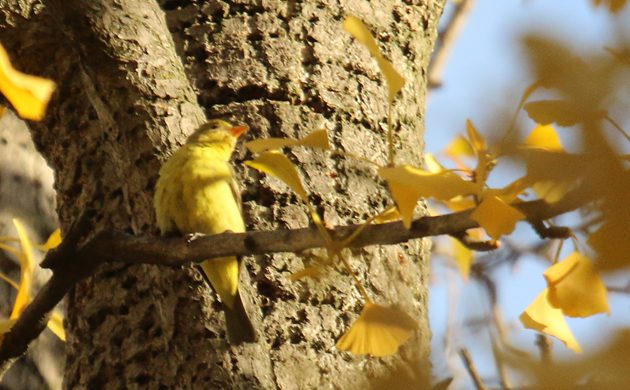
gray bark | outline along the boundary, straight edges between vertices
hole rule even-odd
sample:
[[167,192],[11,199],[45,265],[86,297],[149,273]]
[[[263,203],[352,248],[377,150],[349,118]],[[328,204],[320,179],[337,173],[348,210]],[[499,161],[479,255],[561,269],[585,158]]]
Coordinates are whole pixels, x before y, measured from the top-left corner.
[[[0,120],[0,235],[13,237],[17,236],[12,219],[18,217],[27,230],[30,238],[36,243],[44,242],[57,225],[55,209],[53,182],[53,173],[41,156],[35,149],[26,126],[10,112],[6,112]],[[63,360],[58,357],[63,355],[63,343],[49,331],[45,331],[33,344],[26,355],[14,363],[11,369],[0,381],[2,387],[8,389],[21,389],[60,388],[63,372]],[[4,281],[0,281],[0,316],[6,319],[10,315],[17,291]],[[9,276],[17,282],[20,278],[19,260],[5,251],[0,251],[0,271]],[[38,288],[49,275],[49,272],[35,268],[34,289]],[[34,251],[35,261],[41,260],[40,252]]]
[[[326,126],[336,148],[385,163],[386,87],[372,58],[340,28],[347,12],[365,20],[393,62],[409,81],[395,107],[399,162],[419,162],[424,114],[425,72],[443,2],[344,1],[282,2],[161,1],[167,18],[153,1],[57,0],[5,1],[0,10],[0,37],[20,69],[55,79],[60,85],[44,122],[32,125],[33,139],[55,171],[59,221],[65,230],[85,207],[99,210],[93,230],[114,227],[136,233],[156,230],[150,198],[160,161],[192,130],[207,116],[220,116],[251,125],[250,137],[286,135],[296,137]],[[335,350],[334,342],[357,316],[362,304],[350,277],[340,268],[321,281],[290,282],[288,276],[302,267],[309,256],[291,254],[246,258],[241,291],[260,337],[260,343],[231,349],[224,341],[223,320],[214,297],[192,266],[175,269],[155,266],[111,266],[76,287],[69,298],[66,388],[168,387],[217,388],[352,388],[380,384],[390,380],[424,382],[428,379],[430,335],[427,319],[427,245],[418,243],[352,251],[351,262],[377,302],[399,304],[420,323],[420,329],[395,357],[381,359],[353,356]],[[381,210],[389,197],[372,170],[354,161],[297,148],[290,153],[308,184],[312,199],[328,224],[356,223]],[[240,149],[235,164],[243,191],[245,217],[249,229],[273,229],[305,226],[309,221],[297,198],[275,180],[243,168],[244,151]]]

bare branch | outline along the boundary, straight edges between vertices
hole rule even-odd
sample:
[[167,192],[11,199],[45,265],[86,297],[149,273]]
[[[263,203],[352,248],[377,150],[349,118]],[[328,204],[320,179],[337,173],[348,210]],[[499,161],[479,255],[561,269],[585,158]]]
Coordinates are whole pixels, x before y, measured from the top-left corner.
[[473,380],[474,383],[477,390],[486,390],[487,388],[483,382],[468,350],[463,347],[460,351],[460,355],[468,372]]
[[[53,275],[27,307],[9,332],[4,335],[0,349],[0,373],[4,372],[13,360],[25,352],[29,343],[42,332],[52,309],[78,281],[93,274],[100,264],[115,262],[131,264],[154,264],[170,266],[178,266],[192,262],[201,262],[210,258],[232,255],[248,255],[281,252],[296,252],[325,246],[325,242],[315,228],[308,228],[280,231],[252,231],[244,233],[226,233],[189,240],[183,237],[158,238],[154,236],[135,236],[111,229],[100,233],[81,245],[90,227],[91,213],[85,212],[70,230],[60,247],[48,253],[41,266],[53,269]],[[350,243],[348,247],[357,248],[373,245],[387,245],[396,244],[419,238],[443,235],[462,236],[466,230],[478,227],[478,223],[470,218],[471,210],[437,216],[427,216],[415,220],[408,231],[401,222],[394,222],[367,226],[360,235]],[[582,196],[569,194],[564,200],[551,205],[541,200],[512,204],[527,216],[528,221],[542,221],[573,210],[581,206],[586,198]],[[338,242],[350,235],[362,225],[350,225],[330,229],[331,236]]]
[[439,88],[442,84],[442,77],[448,58],[461,31],[474,5],[474,0],[462,0],[455,4],[455,8],[451,17],[444,28],[440,33],[436,45],[436,49],[429,68],[428,79],[429,88]]

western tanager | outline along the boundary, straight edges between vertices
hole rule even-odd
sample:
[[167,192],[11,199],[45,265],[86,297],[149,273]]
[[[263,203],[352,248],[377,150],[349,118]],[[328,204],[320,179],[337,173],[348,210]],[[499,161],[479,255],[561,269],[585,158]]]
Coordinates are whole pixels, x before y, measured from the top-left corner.
[[[190,234],[195,233],[216,234],[228,231],[244,233],[245,229],[240,208],[240,198],[229,161],[234,150],[237,138],[248,129],[243,126],[234,126],[222,120],[210,120],[191,135],[185,144],[170,157],[161,167],[154,197],[154,204],[159,228],[163,234],[175,233]],[[256,341],[256,334],[245,310],[238,290],[240,263],[235,256],[205,260],[200,266],[223,303],[228,339],[232,345]]]

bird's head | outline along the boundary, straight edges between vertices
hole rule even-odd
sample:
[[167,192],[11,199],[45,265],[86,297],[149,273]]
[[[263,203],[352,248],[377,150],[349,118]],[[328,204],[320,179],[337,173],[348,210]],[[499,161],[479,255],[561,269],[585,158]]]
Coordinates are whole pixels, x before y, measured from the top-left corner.
[[247,131],[247,126],[235,126],[225,121],[217,119],[212,119],[199,127],[187,140],[186,144],[191,146],[206,147],[224,149],[231,154],[236,144],[238,138]]

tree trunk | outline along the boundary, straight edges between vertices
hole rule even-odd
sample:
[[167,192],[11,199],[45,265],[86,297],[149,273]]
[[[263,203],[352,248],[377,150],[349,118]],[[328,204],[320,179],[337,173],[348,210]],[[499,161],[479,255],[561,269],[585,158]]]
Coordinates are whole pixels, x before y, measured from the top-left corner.
[[[250,138],[273,136],[298,137],[325,126],[335,148],[386,164],[386,89],[375,62],[340,27],[348,12],[364,20],[408,82],[392,113],[397,131],[397,162],[419,163],[427,66],[443,1],[350,1],[338,3],[331,1],[161,1],[164,12],[153,0],[11,0],[0,9],[0,37],[20,69],[55,79],[59,87],[44,122],[30,126],[36,144],[55,171],[58,209],[63,230],[85,209],[98,210],[93,231],[113,227],[136,233],[156,232],[151,199],[159,164],[206,116],[218,116],[251,125]],[[226,344],[222,316],[215,296],[192,265],[176,269],[154,266],[109,266],[76,287],[69,298],[67,325],[69,335],[65,381],[66,388],[171,387],[210,388],[358,388],[394,380],[425,384],[428,379],[430,335],[427,318],[427,244],[418,242],[397,246],[367,248],[347,254],[376,302],[399,304],[419,322],[419,332],[392,358],[357,357],[335,350],[334,343],[359,313],[362,303],[350,276],[340,268],[319,281],[291,282],[288,276],[302,268],[309,255],[283,254],[245,258],[240,291],[260,337],[259,343],[233,348]],[[296,148],[289,153],[308,184],[312,200],[328,224],[359,222],[382,210],[390,198],[373,169],[357,161]],[[276,180],[243,168],[244,150],[240,148],[235,162],[243,192],[243,207],[248,229],[275,229],[301,227],[309,223],[306,212],[294,194]]]

